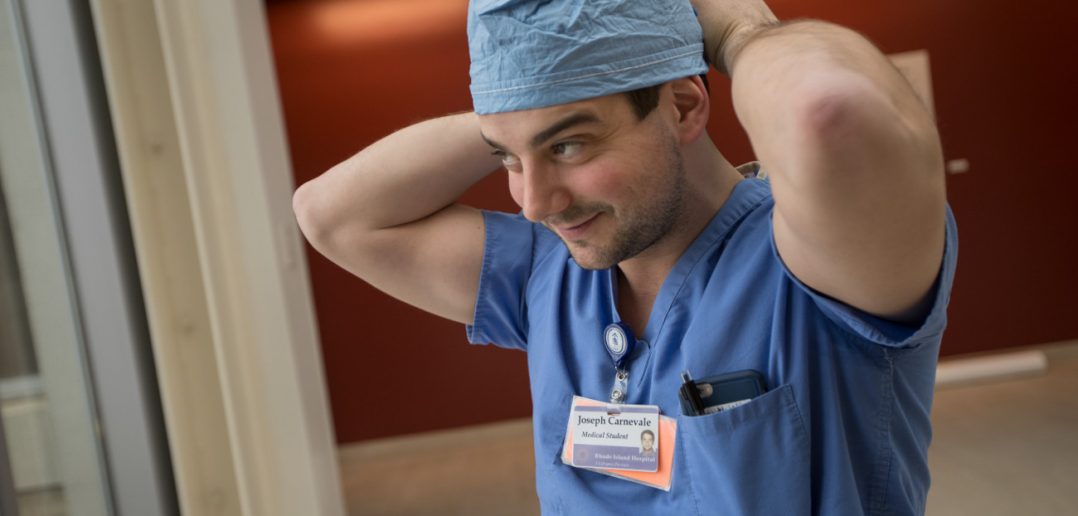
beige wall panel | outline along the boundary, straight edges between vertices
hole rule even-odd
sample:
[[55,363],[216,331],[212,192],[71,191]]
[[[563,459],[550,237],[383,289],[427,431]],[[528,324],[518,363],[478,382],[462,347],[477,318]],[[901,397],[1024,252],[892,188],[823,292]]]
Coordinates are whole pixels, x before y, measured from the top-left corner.
[[152,3],[134,0],[96,0],[93,7],[114,128],[123,171],[125,189],[162,396],[179,499],[183,513],[215,515],[237,514],[240,506],[205,293],[169,89]]
[[185,513],[263,515],[344,514],[336,458],[302,246],[289,205],[292,183],[261,3],[256,0],[161,2],[120,0],[92,0],[121,157],[134,234],[152,330],[181,502]]

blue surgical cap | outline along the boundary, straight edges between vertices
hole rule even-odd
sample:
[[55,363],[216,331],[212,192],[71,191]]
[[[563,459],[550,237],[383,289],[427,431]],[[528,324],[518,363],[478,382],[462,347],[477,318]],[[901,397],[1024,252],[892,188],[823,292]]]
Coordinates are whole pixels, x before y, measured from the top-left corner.
[[474,109],[479,115],[545,107],[629,91],[707,72],[701,27],[688,0],[471,0],[468,15],[471,87]]

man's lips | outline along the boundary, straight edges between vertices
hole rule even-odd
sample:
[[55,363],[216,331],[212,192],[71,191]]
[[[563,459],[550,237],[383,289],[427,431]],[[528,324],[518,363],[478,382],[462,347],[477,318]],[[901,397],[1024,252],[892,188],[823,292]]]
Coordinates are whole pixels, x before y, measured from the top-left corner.
[[564,239],[571,240],[577,240],[581,239],[598,216],[600,213],[596,213],[579,223],[568,225],[553,225],[556,230]]

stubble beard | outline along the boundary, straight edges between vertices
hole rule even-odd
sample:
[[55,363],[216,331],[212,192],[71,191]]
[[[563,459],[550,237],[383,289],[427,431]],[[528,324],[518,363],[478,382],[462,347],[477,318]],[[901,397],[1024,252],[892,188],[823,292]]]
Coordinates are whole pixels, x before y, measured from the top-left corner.
[[657,174],[659,181],[645,186],[648,191],[636,191],[639,202],[620,211],[607,204],[595,203],[570,207],[559,218],[572,220],[586,214],[603,213],[613,218],[616,224],[615,232],[608,242],[572,241],[563,240],[577,264],[584,269],[598,270],[610,268],[647,250],[663,239],[672,229],[682,214],[686,174],[680,151],[675,141],[668,141],[654,163],[648,166],[650,173]]

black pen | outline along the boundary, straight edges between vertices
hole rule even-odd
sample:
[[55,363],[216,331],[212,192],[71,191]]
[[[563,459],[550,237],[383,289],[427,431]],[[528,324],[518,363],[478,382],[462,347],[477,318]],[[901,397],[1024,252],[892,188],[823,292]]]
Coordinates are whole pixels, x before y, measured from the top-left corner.
[[692,379],[688,371],[686,370],[681,373],[683,384],[680,389],[683,397],[687,399],[692,407],[694,414],[698,416],[704,414],[705,409],[696,384]]

